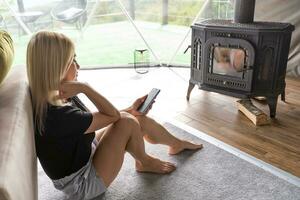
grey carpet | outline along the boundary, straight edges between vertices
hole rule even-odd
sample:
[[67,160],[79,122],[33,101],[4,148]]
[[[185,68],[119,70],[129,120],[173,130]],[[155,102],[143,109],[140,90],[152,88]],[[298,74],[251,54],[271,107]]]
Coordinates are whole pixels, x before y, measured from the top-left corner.
[[[97,199],[102,200],[117,200],[121,199],[132,200],[144,200],[148,199],[155,200],[218,200],[216,199],[228,200],[300,200],[300,188],[293,185],[255,166],[211,144],[201,140],[183,130],[176,127],[170,123],[166,123],[165,127],[178,137],[200,142],[204,144],[204,149],[198,152],[184,151],[180,155],[170,156],[167,153],[167,147],[160,145],[154,145],[146,144],[146,148],[147,152],[160,158],[176,163],[177,167],[176,171],[169,175],[159,175],[147,173],[137,173],[134,168],[134,160],[127,154],[122,168],[118,176],[106,193]],[[39,166],[38,178],[39,180],[39,199],[44,200],[52,200],[65,199],[64,195],[60,192],[56,191],[50,181]]]

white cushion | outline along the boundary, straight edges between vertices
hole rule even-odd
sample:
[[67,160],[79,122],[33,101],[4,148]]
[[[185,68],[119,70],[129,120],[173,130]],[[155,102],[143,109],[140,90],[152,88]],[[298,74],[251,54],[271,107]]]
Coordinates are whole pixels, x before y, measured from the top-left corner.
[[35,149],[33,124],[32,109],[28,85],[26,81],[25,66],[16,66],[9,72],[8,76],[0,86],[0,200],[37,200],[37,161]]

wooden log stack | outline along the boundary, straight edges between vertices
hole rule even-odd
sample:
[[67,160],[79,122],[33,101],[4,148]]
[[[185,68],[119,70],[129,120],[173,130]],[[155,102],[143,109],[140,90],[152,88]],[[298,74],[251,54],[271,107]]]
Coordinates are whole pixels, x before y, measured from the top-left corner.
[[242,99],[237,101],[237,106],[239,110],[240,111],[244,114],[256,125],[263,125],[270,124],[270,120],[268,116],[261,110],[254,105],[252,104],[251,99]]

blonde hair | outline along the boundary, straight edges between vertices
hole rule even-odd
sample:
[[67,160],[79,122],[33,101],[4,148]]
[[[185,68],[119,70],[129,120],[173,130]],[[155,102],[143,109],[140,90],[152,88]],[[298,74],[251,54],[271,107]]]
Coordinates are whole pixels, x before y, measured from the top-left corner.
[[27,66],[27,74],[32,98],[32,102],[34,113],[34,121],[40,135],[44,129],[44,121],[49,103],[55,105],[63,105],[63,102],[58,98],[58,90],[61,82],[71,63],[75,53],[74,44],[68,37],[60,33],[44,31],[42,31],[35,34],[28,43],[27,50],[27,58],[26,62]]

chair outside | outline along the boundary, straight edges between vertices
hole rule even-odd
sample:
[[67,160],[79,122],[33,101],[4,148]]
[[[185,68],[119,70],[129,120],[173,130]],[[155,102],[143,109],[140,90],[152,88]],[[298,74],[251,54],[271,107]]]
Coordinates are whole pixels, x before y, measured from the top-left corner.
[[76,28],[80,30],[81,30],[86,22],[87,18],[87,0],[63,0],[57,4],[51,11],[51,15],[54,20],[62,22],[69,24],[75,24]]

